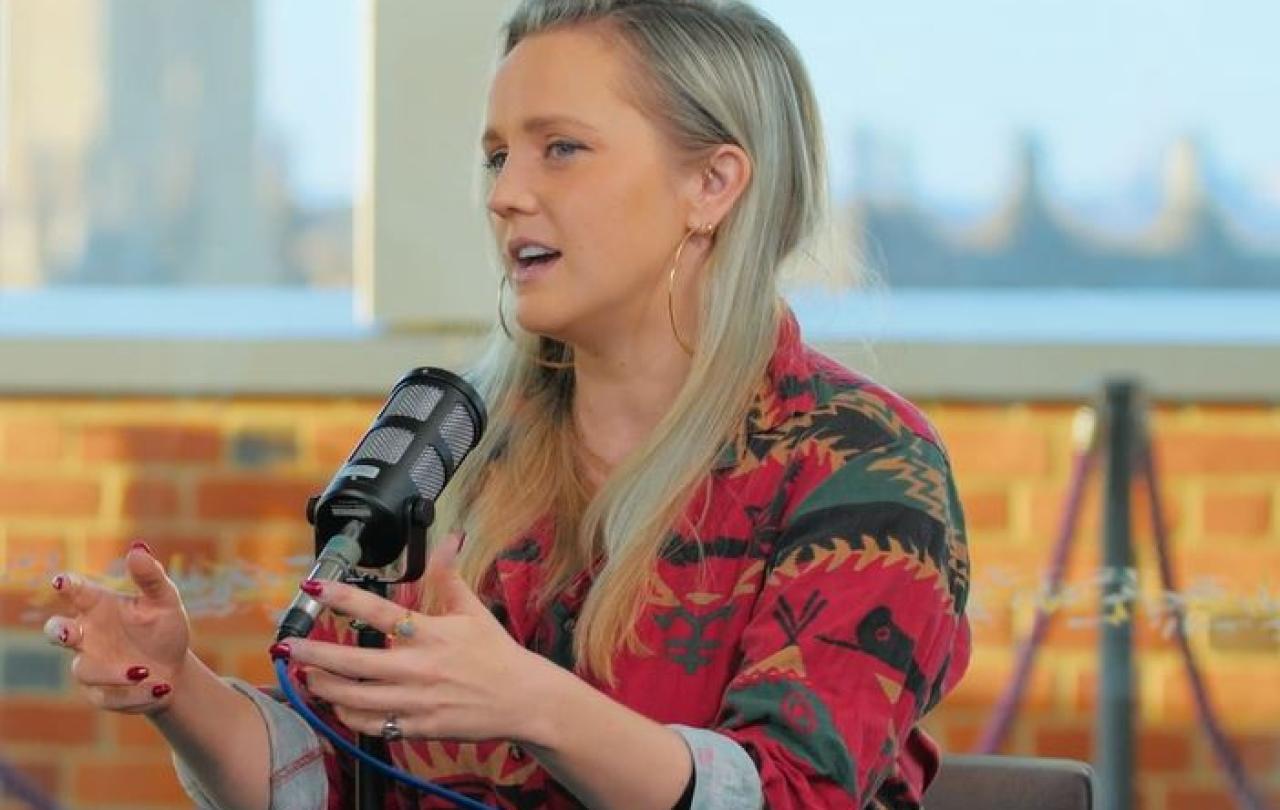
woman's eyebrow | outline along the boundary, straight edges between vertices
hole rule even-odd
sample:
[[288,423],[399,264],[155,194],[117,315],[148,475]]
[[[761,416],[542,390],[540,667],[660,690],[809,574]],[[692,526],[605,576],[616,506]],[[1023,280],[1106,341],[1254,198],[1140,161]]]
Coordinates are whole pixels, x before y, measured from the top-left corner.
[[[537,116],[527,119],[522,123],[521,128],[525,133],[537,133],[567,125],[585,130],[592,134],[598,134],[597,130],[589,124],[577,118],[567,115],[550,115],[548,116]],[[486,146],[501,141],[502,137],[492,126],[485,130],[481,143]]]

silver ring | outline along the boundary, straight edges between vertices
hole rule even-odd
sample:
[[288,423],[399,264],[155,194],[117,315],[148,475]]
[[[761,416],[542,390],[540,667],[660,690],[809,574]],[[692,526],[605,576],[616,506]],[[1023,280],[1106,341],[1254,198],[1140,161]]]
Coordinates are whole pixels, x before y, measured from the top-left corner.
[[398,725],[396,716],[393,712],[387,715],[382,727],[381,734],[383,739],[389,742],[397,741],[403,738],[403,733]]
[[402,617],[395,622],[392,629],[392,636],[397,640],[405,640],[413,637],[416,632],[416,627],[414,621],[414,614],[411,612],[406,612]]

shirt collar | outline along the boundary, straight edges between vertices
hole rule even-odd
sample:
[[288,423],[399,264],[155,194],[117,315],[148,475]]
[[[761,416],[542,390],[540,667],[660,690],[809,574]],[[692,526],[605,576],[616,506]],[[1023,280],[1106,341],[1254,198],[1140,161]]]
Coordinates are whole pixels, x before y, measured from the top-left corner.
[[816,403],[817,393],[813,385],[813,365],[803,342],[798,321],[789,307],[782,304],[774,349],[767,366],[765,374],[752,398],[742,429],[725,443],[713,466],[713,470],[724,470],[737,466],[747,442],[754,436],[771,432],[795,415],[812,409]]

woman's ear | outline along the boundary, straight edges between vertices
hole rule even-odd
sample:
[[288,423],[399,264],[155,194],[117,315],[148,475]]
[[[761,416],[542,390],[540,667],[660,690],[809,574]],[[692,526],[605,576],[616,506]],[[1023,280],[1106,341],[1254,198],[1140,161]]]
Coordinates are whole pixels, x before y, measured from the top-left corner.
[[741,147],[730,144],[723,144],[716,147],[702,165],[702,169],[693,182],[693,196],[688,227],[695,229],[706,226],[718,228],[747,187],[752,175],[752,165],[749,157]]

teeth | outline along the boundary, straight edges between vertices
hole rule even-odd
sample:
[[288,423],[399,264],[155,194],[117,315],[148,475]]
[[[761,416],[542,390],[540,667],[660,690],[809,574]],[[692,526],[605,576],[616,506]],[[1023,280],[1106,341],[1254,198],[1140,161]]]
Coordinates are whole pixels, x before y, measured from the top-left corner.
[[518,256],[519,260],[527,260],[555,254],[556,251],[540,246],[526,246],[519,251]]

